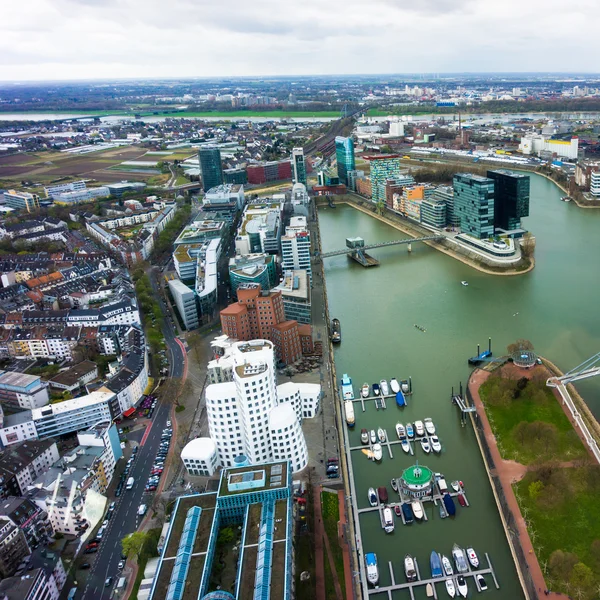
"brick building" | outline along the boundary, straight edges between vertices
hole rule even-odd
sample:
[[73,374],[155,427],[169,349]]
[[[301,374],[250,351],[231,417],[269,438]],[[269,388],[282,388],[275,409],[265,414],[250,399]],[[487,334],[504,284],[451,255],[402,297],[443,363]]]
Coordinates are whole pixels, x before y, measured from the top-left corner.
[[221,322],[223,333],[232,338],[242,341],[249,341],[255,339],[266,339],[273,342],[279,360],[287,364],[293,363],[300,359],[303,354],[311,354],[313,350],[312,337],[312,331],[310,325],[299,325],[297,321],[285,319],[282,295],[281,291],[262,291],[259,284],[247,284],[239,287],[237,291],[238,302],[230,305],[220,312]]
[[272,181],[284,180],[292,178],[292,172],[291,163],[288,159],[281,161],[272,161],[260,164],[256,164],[248,165],[246,169],[248,184],[261,184]]

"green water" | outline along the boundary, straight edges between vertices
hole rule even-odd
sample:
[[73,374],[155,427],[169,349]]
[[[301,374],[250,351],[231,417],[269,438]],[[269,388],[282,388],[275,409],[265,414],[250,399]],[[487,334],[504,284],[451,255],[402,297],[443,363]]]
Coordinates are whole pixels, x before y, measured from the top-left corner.
[[[457,518],[441,520],[435,507],[426,508],[430,521],[409,526],[397,525],[394,534],[385,535],[376,512],[360,515],[363,550],[378,553],[382,587],[391,583],[387,562],[393,560],[397,582],[404,582],[403,557],[407,552],[416,555],[423,576],[429,576],[429,555],[432,549],[450,556],[452,545],[473,546],[481,557],[488,551],[501,585],[499,593],[490,585],[487,595],[498,598],[521,598],[520,588],[472,427],[461,428],[456,408],[450,402],[451,387],[466,381],[469,373],[466,359],[492,336],[495,354],[502,354],[508,344],[521,337],[532,341],[536,350],[566,371],[600,350],[600,325],[597,317],[600,298],[600,211],[584,210],[560,201],[561,190],[543,177],[531,175],[531,215],[523,223],[536,237],[536,267],[531,273],[514,278],[485,275],[422,244],[415,244],[411,255],[402,245],[370,252],[382,262],[378,268],[365,269],[343,255],[325,260],[330,315],[341,319],[343,340],[335,355],[338,378],[345,372],[352,376],[357,396],[362,383],[412,376],[415,391],[406,409],[398,409],[393,402],[379,413],[371,403],[364,414],[356,404],[356,428],[351,433],[351,446],[360,445],[360,429],[385,427],[393,440],[395,423],[432,417],[443,446],[442,456],[426,455],[418,447],[412,460],[395,444],[393,460],[384,448],[384,460],[376,465],[359,452],[352,452],[358,507],[367,507],[367,488],[386,485],[392,498],[389,481],[417,459],[450,480],[463,479],[471,507],[457,507]],[[346,205],[321,210],[319,214],[323,252],[345,247],[345,237],[360,236],[370,243],[404,237],[400,232]],[[577,386],[596,415],[600,414],[600,381],[592,380]],[[396,592],[393,598],[409,598],[408,592]],[[426,327],[426,334],[416,329],[414,323]],[[438,584],[439,597],[448,597]],[[470,582],[470,596],[478,593]],[[415,597],[426,597],[423,587]],[[459,284],[467,279],[469,287]]]

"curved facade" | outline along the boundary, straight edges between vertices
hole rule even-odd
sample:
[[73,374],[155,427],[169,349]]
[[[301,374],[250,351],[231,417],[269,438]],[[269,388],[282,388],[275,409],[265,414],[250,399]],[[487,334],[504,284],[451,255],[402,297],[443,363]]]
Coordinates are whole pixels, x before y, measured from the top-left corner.
[[277,386],[277,390],[278,404],[280,405],[285,403],[289,403],[295,411],[298,420],[301,425],[302,421],[302,402],[299,386],[291,381]]
[[197,438],[190,441],[183,449],[181,453],[181,458],[189,474],[196,476],[212,476],[218,465],[218,458],[217,447],[214,441],[210,438]]
[[243,439],[236,393],[236,385],[232,382],[208,385],[205,391],[206,407],[208,419],[210,436],[214,442],[217,448],[220,464],[227,467],[234,465],[234,459],[244,452]]
[[273,456],[273,460],[289,460],[294,473],[300,471],[305,468],[308,462],[308,453],[305,439],[295,411],[291,403],[285,403],[278,406],[272,410],[269,416],[269,431]]

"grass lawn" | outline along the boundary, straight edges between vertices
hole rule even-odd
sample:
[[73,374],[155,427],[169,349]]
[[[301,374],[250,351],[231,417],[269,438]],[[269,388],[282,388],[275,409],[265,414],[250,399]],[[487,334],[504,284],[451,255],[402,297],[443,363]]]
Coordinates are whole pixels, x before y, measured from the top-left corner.
[[[600,490],[600,466],[585,466],[568,468],[542,469],[530,472],[515,487],[522,513],[527,517],[529,532],[533,532],[534,544],[540,565],[547,567],[547,585],[554,590],[560,589],[579,599],[577,589],[582,589],[584,598],[599,598],[596,594],[600,581],[600,507],[598,501]],[[589,581],[572,566],[579,561],[589,568],[593,574]],[[530,494],[530,485],[539,480],[540,491]],[[577,555],[567,558],[560,551]],[[586,573],[585,569],[577,568]]]
[[513,398],[518,382],[495,374],[481,386],[479,391],[492,427],[497,438],[499,448],[503,458],[517,461],[525,465],[545,462],[549,460],[568,461],[587,457],[587,452],[551,390],[547,388],[543,380],[530,380],[518,398]]
[[181,118],[192,117],[209,117],[232,118],[238,118],[242,119],[250,117],[281,118],[300,118],[313,117],[317,118],[321,117],[334,118],[341,116],[339,111],[323,111],[319,112],[307,111],[282,111],[275,110],[271,111],[224,111],[190,112],[182,112],[171,114],[168,116]]
[[181,175],[179,175],[176,177],[175,184],[176,186],[189,184],[190,182],[190,180],[185,177]]
[[144,571],[146,564],[149,559],[158,555],[157,548],[157,544],[160,538],[161,528],[156,528],[148,530],[146,540],[137,561],[138,565],[138,570],[134,586],[130,596],[131,600],[137,600],[137,595],[144,575]]
[[154,186],[161,186],[165,185],[168,181],[171,175],[167,174],[161,174],[159,175],[155,175],[149,178],[147,182],[147,185],[151,187]]
[[[321,496],[323,523],[333,557],[338,578],[344,597],[345,595],[345,582],[344,571],[343,552],[338,541],[338,522],[340,517],[339,512],[338,494],[323,491]],[[327,567],[328,561],[326,549],[324,549],[325,555],[324,559]]]

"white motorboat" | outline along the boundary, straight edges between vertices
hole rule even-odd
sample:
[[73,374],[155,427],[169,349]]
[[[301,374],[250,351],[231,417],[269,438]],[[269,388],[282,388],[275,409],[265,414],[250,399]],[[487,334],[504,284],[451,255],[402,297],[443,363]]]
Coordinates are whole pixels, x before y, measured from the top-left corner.
[[454,583],[452,579],[446,579],[445,583],[447,592],[450,597],[454,598],[456,594],[456,589],[454,585]]
[[420,442],[422,448],[425,453],[429,454],[431,450],[431,446],[429,440],[426,438],[421,438]]
[[380,442],[383,443],[387,440],[386,439],[385,431],[380,426],[377,431],[377,435]]
[[382,379],[380,382],[380,387],[381,393],[384,397],[389,395],[389,389],[388,384],[386,380]]
[[463,550],[456,544],[453,546],[452,555],[455,563],[456,569],[458,573],[463,573],[468,571],[468,566]]
[[390,387],[393,393],[395,394],[400,391],[400,385],[396,378],[392,378],[390,381]]
[[346,418],[347,425],[352,429],[355,425],[355,417],[353,405],[352,401],[348,400],[344,402],[344,406]]
[[369,502],[371,506],[377,506],[378,502],[377,494],[376,493],[375,489],[371,487],[370,489],[369,487],[368,494]]
[[394,530],[394,522],[392,509],[386,506],[383,511],[384,529],[385,533],[392,533]]
[[479,560],[477,555],[472,547],[468,547],[466,550],[468,559],[470,564],[476,569],[478,568],[479,564]]
[[413,513],[414,517],[419,520],[422,520],[423,516],[424,515],[422,506],[420,501],[416,500],[415,500],[411,502],[411,506]]
[[468,592],[468,587],[465,579],[461,574],[457,579],[457,586],[458,592],[463,598],[467,598]]
[[418,420],[414,422],[414,424],[415,432],[417,436],[423,436],[425,432],[425,430],[423,422],[419,420]]
[[361,389],[361,395],[363,398],[367,398],[369,396],[370,388],[369,384],[368,383],[364,383]]
[[383,454],[381,444],[377,443],[373,445],[373,457],[375,461],[381,461],[382,459]]
[[404,568],[406,577],[408,582],[416,581],[417,577],[414,560],[412,556],[407,554],[404,560]]
[[456,480],[451,482],[451,486],[454,491],[457,492],[459,491],[461,486],[459,481]]
[[363,444],[367,444],[369,441],[369,435],[368,430],[363,428],[361,431],[361,443]]
[[450,560],[444,555],[442,555],[441,560],[443,569],[446,576],[452,576],[454,573],[452,565]]
[[376,432],[373,428],[371,431],[370,429],[370,442],[373,444],[375,444],[377,440]]
[[426,596],[429,597],[433,597],[434,595],[433,585],[430,583],[429,582],[426,586]]
[[377,562],[377,558],[375,553],[368,553],[365,555],[365,559],[367,570],[367,578],[369,583],[374,586],[378,585],[379,579],[379,574]]
[[414,436],[414,431],[413,427],[411,423],[407,423],[406,426],[406,433],[409,438],[413,438]]
[[481,591],[484,591],[488,589],[488,587],[483,575],[479,574],[476,577],[477,581],[479,584]]
[[397,479],[393,478],[395,479],[391,479],[391,481],[390,483],[392,488],[396,493],[398,490],[398,486]]
[[398,438],[401,440],[405,437],[406,433],[404,426],[400,423],[398,422],[395,427]]
[[430,437],[430,441],[432,450],[436,453],[441,453],[442,448],[438,437],[434,435]]
[[467,281],[463,280],[462,279],[461,283],[463,286],[467,286],[470,284]]
[[435,426],[431,418],[425,418],[424,420],[424,424],[426,432],[430,435],[434,435],[436,431]]
[[408,380],[401,380],[401,391],[405,394],[409,392],[410,390],[410,386]]
[[406,437],[401,440],[401,446],[403,451],[408,454],[410,451],[411,450],[410,443]]

